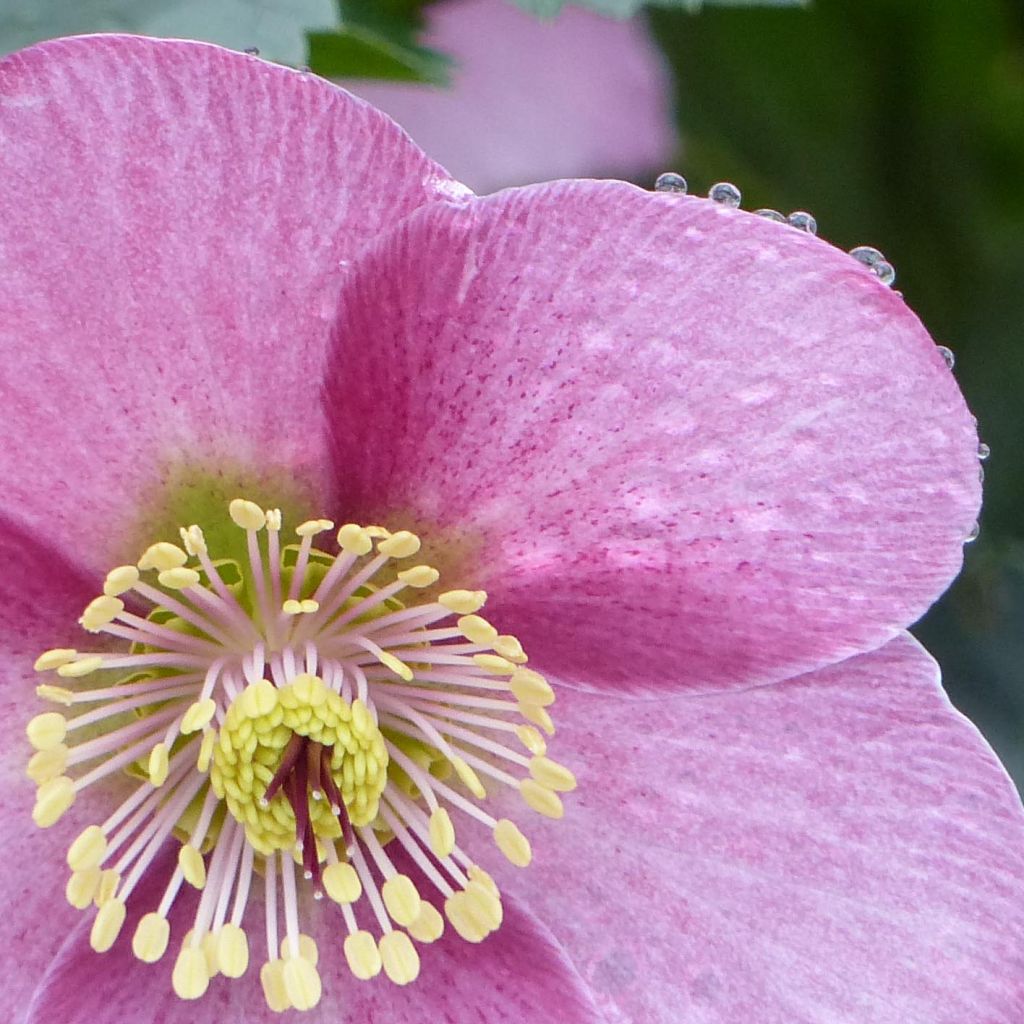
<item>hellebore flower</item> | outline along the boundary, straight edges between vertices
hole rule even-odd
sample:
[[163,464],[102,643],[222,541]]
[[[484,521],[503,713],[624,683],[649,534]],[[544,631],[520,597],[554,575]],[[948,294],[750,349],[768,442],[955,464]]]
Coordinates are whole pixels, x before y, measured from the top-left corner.
[[668,99],[670,88],[665,62],[639,20],[619,21],[577,8],[565,8],[556,19],[542,20],[502,0],[452,0],[427,7],[427,43],[455,60],[450,87],[388,82],[356,81],[342,83],[398,121],[421,147],[479,193],[507,186],[600,172],[641,175],[670,157],[675,142]]
[[[867,266],[806,234],[715,202],[606,182],[563,182],[476,198],[427,159],[386,117],[321,80],[202,44],[96,36],[44,44],[0,62],[0,296],[5,657],[4,940],[12,963],[0,999],[13,1021],[252,1021],[291,1005],[350,1020],[1011,1022],[1022,1008],[1022,808],[980,737],[944,701],[931,660],[902,632],[956,573],[980,500],[975,427],[942,356],[900,298]],[[35,826],[20,734],[29,718]]]

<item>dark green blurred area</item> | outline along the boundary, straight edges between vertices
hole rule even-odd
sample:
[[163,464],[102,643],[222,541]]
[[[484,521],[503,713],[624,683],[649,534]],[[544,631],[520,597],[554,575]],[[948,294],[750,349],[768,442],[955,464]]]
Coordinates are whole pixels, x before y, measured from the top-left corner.
[[1024,440],[1024,4],[1000,0],[820,0],[808,9],[705,9],[698,17],[656,10],[649,15],[653,30],[676,72],[678,116],[684,147],[678,166],[696,190],[727,179],[742,188],[745,208],[807,209],[817,217],[820,235],[841,246],[874,245],[897,267],[899,288],[938,340],[957,353],[955,373],[993,453],[986,465],[985,498],[980,539],[967,548],[963,576],[914,631],[942,663],[947,688],[956,704],[979,724],[1024,789],[1024,462],[1021,451]]

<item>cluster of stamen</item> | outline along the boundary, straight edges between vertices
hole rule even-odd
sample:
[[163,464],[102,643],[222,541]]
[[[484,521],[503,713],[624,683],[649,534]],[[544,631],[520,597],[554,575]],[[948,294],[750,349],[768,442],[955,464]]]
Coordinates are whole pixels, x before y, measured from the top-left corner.
[[[529,842],[511,818],[494,818],[482,805],[489,785],[516,790],[531,809],[553,819],[563,815],[559,793],[575,788],[573,773],[545,755],[553,692],[512,635],[503,635],[478,614],[487,597],[482,591],[436,591],[440,573],[428,565],[399,566],[420,551],[416,535],[348,524],[338,530],[336,555],[315,543],[335,527],[324,519],[299,525],[296,544],[281,545],[281,513],[238,498],[228,507],[232,521],[246,534],[247,561],[212,560],[199,525],[181,529],[181,546],[159,541],[134,564],[116,567],[79,621],[85,630],[122,640],[123,652],[53,649],[42,654],[34,666],[61,679],[37,688],[38,695],[65,708],[37,715],[26,728],[34,752],[26,773],[39,785],[33,819],[44,829],[59,820],[85,788],[124,771],[138,782],[103,822],[86,827],[68,850],[67,900],[80,909],[95,907],[90,943],[99,953],[112,947],[123,927],[128,900],[167,841],[179,842],[178,860],[158,905],[141,918],[131,941],[134,954],[147,964],[161,959],[171,942],[170,912],[185,885],[201,891],[189,930],[182,936],[172,978],[178,996],[197,999],[217,974],[236,979],[248,971],[252,883],[261,878],[266,959],[258,973],[271,1009],[308,1009],[320,1002],[319,949],[300,927],[299,871],[314,894],[337,903],[347,932],[341,951],[355,978],[367,980],[382,972],[396,985],[412,982],[421,969],[416,944],[435,942],[447,922],[468,942],[479,942],[502,924],[501,892],[456,838],[455,822],[487,828],[508,862],[525,868],[532,856]],[[399,866],[414,864],[427,894]]]

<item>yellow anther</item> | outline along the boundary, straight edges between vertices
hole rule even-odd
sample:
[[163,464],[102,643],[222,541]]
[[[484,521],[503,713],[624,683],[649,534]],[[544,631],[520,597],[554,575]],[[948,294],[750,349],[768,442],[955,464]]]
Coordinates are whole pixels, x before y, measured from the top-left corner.
[[249,531],[258,531],[266,525],[266,515],[263,509],[255,503],[246,499],[236,498],[229,503],[229,514],[232,520],[239,528]]
[[465,870],[471,882],[475,882],[482,886],[495,897],[500,899],[500,892],[492,877],[482,868],[475,864],[472,864]]
[[197,889],[202,890],[206,883],[206,870],[204,860],[198,849],[190,844],[185,844],[180,848],[178,856],[178,863],[185,879],[190,885]]
[[505,675],[513,673],[517,668],[514,664],[501,656],[493,654],[477,654],[472,656],[474,663],[480,668],[491,675]]
[[69,867],[73,872],[80,872],[99,867],[106,854],[107,848],[107,838],[100,826],[96,825],[90,825],[73,842],[68,851],[66,859]]
[[457,892],[446,899],[444,906],[445,915],[459,936],[465,941],[473,943],[482,942],[491,931],[476,912],[474,907],[465,892]]
[[337,541],[341,549],[350,555],[362,556],[367,554],[372,550],[373,540],[366,530],[355,524],[350,523],[341,527],[337,534]]
[[515,727],[517,737],[526,749],[533,754],[538,755],[542,755],[546,753],[547,747],[546,742],[534,726],[520,725]]
[[96,633],[115,619],[124,609],[124,603],[117,597],[103,595],[90,602],[79,619],[79,624],[88,632]]
[[203,555],[207,554],[207,547],[204,534],[200,527],[195,524],[185,527],[179,528],[179,532],[183,546],[189,556]]
[[404,585],[414,588],[423,588],[431,586],[439,580],[440,574],[437,569],[427,565],[419,565],[409,569],[398,572],[397,577]]
[[263,679],[247,687],[241,695],[241,709],[248,718],[255,719],[270,715],[278,703],[278,690],[269,680]]
[[377,544],[377,550],[379,554],[398,559],[409,557],[416,554],[420,549],[421,543],[419,537],[409,531],[399,530]]
[[489,646],[499,637],[498,631],[494,626],[481,616],[474,614],[461,616],[457,621],[457,627],[465,637],[475,644]]
[[544,816],[554,819],[563,818],[564,808],[558,795],[531,778],[521,780],[519,787],[520,793],[527,804],[533,809]]
[[174,590],[181,590],[198,585],[200,578],[199,572],[190,568],[180,567],[161,571],[158,575],[158,583],[167,589]]
[[386,539],[392,535],[391,531],[384,527],[379,525],[372,525],[366,525],[365,530],[368,536],[375,540]]
[[149,912],[139,920],[132,941],[133,954],[140,960],[147,963],[154,963],[160,960],[166,951],[168,945],[170,932],[169,922],[157,912]]
[[221,971],[227,978],[240,978],[247,969],[249,961],[249,951],[247,937],[242,928],[228,922],[222,926],[217,938],[217,960]]
[[116,597],[130,590],[138,583],[140,576],[139,569],[133,565],[124,565],[115,568],[108,572],[105,579],[103,590],[106,596]]
[[77,656],[77,650],[68,648],[55,648],[43,652],[34,663],[34,670],[39,672],[57,669],[75,660]]
[[212,729],[205,729],[197,758],[197,771],[204,773],[209,770],[214,748],[217,738],[217,733]]
[[429,822],[429,836],[432,852],[439,858],[448,857],[453,852],[455,844],[455,831],[448,812],[445,808],[439,806],[432,812]]
[[303,957],[295,957],[284,962],[283,971],[284,986],[291,1006],[298,1010],[310,1010],[319,1003],[322,991],[321,980],[316,967]]
[[183,735],[188,735],[204,729],[211,721],[216,711],[216,703],[211,697],[200,701],[194,702],[188,709],[183,717],[180,730]]
[[466,886],[464,892],[472,907],[472,911],[481,923],[491,931],[495,930],[501,925],[503,918],[503,909],[500,896],[495,890],[479,881],[471,880]]
[[101,872],[97,867],[88,870],[79,872],[73,872],[69,878],[65,890],[65,895],[68,903],[77,909],[84,910],[92,903],[100,884]]
[[188,556],[184,550],[176,545],[168,542],[159,542],[149,546],[137,562],[138,569],[145,570],[154,569],[160,571],[168,570],[183,566],[187,561]]
[[353,975],[360,980],[369,980],[379,974],[382,966],[381,954],[372,934],[368,931],[360,930],[349,934],[344,942],[343,947],[346,960]]
[[512,821],[508,819],[500,819],[494,827],[493,833],[496,844],[507,859],[514,865],[518,867],[527,867],[532,860],[532,853],[529,841]]
[[318,611],[320,606],[318,601],[309,598],[307,599],[303,599],[300,603],[300,609],[302,613],[309,614]]
[[282,514],[280,509],[268,509],[265,513],[265,523],[267,530],[277,532],[281,530],[282,526]]
[[326,867],[322,874],[322,882],[327,895],[334,901],[340,904],[351,904],[358,900],[362,893],[362,886],[357,872],[350,864],[343,862],[337,862]]
[[155,788],[163,785],[167,778],[169,770],[169,750],[165,743],[159,742],[151,750],[148,762],[148,772],[150,781]]
[[300,614],[302,611],[302,606],[300,601],[293,599],[286,599],[282,605],[282,612],[286,615],[294,616]]
[[486,591],[480,590],[473,591],[467,590],[452,590],[441,594],[438,598],[438,603],[450,611],[457,614],[471,614],[480,610],[484,605],[487,599]]
[[379,661],[387,668],[405,681],[411,681],[413,678],[413,671],[408,665],[395,656],[386,651],[381,651],[377,656]]
[[93,922],[90,934],[90,944],[95,951],[99,953],[105,952],[110,949],[117,937],[124,923],[126,915],[125,901],[110,897],[100,908]]
[[42,699],[67,706],[71,706],[74,701],[75,693],[67,688],[46,684],[41,684],[36,686],[36,695]]
[[50,779],[39,786],[32,814],[35,824],[41,828],[47,828],[55,824],[74,802],[76,794],[73,780],[66,776],[61,775]]
[[382,895],[385,906],[392,919],[399,925],[408,926],[419,917],[422,900],[413,882],[407,875],[397,874],[386,880],[382,887]]
[[101,907],[110,900],[120,883],[121,877],[117,871],[112,868],[100,871],[99,883],[93,898],[96,906]]
[[329,531],[333,529],[334,525],[332,521],[323,519],[305,521],[295,529],[296,534],[301,537],[311,537],[323,532]]
[[388,978],[397,985],[405,985],[417,979],[420,969],[420,961],[419,956],[408,935],[401,931],[391,931],[381,938],[379,948],[384,971]]
[[[301,933],[298,936],[298,956],[305,959],[317,967],[319,960],[319,951],[315,940],[307,934]],[[280,945],[280,956],[282,960],[289,960],[292,955],[290,938],[286,935],[282,939]]]
[[[201,947],[205,956],[208,975],[211,980],[217,976],[220,972],[218,956],[218,944],[219,932],[207,931],[202,935]],[[191,929],[185,941],[190,941],[193,933]]]
[[42,751],[38,751],[30,758],[26,770],[26,776],[38,785],[42,784],[63,774],[67,765],[69,750],[63,743],[53,748]]
[[522,716],[539,727],[549,736],[555,735],[555,726],[549,714],[544,707],[527,702],[520,701],[516,708]]
[[58,712],[46,712],[33,717],[26,726],[26,735],[31,745],[38,751],[51,750],[62,745],[67,733],[67,722],[64,716]]
[[263,964],[260,971],[261,986],[268,1006],[273,1012],[280,1013],[288,1009],[290,1004],[284,982],[283,971],[284,964],[282,960],[276,959]]
[[408,928],[410,935],[419,942],[425,944],[431,943],[440,938],[444,930],[443,917],[431,903],[422,901],[419,917]]
[[99,655],[90,655],[75,661],[61,665],[57,670],[57,674],[63,678],[82,678],[102,668],[103,658]]
[[291,687],[294,694],[302,704],[314,708],[323,706],[328,699],[329,692],[322,679],[309,673],[301,673],[292,678]]
[[535,780],[548,789],[558,792],[570,792],[576,788],[577,782],[574,774],[571,770],[544,755],[532,757],[529,765],[531,774]]
[[172,985],[175,992],[181,999],[192,1000],[200,998],[208,988],[210,976],[206,953],[201,946],[195,947],[186,942],[178,954],[172,974]]
[[482,800],[486,797],[486,791],[475,771],[460,757],[457,756],[450,760],[454,768],[460,779],[473,795]]
[[528,659],[518,638],[510,634],[504,634],[497,637],[492,646],[496,653],[517,665],[525,664]]
[[555,694],[547,680],[539,673],[533,670],[525,668],[517,668],[509,682],[509,688],[519,702],[542,707],[550,706],[555,701]]

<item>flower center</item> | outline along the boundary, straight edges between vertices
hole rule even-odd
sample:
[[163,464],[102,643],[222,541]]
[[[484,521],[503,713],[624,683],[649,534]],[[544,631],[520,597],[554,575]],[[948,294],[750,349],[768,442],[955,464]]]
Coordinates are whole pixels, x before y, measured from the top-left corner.
[[[169,914],[186,885],[200,891],[171,979],[182,999],[201,997],[216,974],[237,978],[248,970],[251,904],[262,902],[266,952],[259,978],[271,1009],[310,1009],[321,999],[317,946],[301,929],[296,864],[317,898],[336,902],[348,933],[342,947],[351,971],[362,980],[383,972],[398,985],[412,982],[421,970],[417,947],[440,937],[446,920],[466,941],[479,942],[502,923],[501,892],[470,854],[474,829],[485,828],[508,861],[525,868],[532,856],[529,842],[511,818],[496,818],[481,806],[489,786],[511,789],[542,816],[562,817],[560,793],[575,788],[573,773],[545,755],[553,692],[513,636],[501,634],[479,614],[487,594],[465,590],[436,591],[440,574],[428,565],[400,566],[421,548],[415,534],[348,524],[337,530],[335,554],[319,543],[334,524],[314,519],[296,528],[297,543],[281,545],[281,514],[238,498],[228,508],[233,523],[245,533],[247,560],[214,559],[198,524],[181,529],[182,546],[158,541],[135,564],[115,567],[79,621],[87,632],[106,635],[121,650],[50,649],[35,662],[38,672],[56,672],[61,684],[41,684],[36,692],[65,709],[36,715],[26,729],[34,751],[27,773],[39,786],[33,818],[41,828],[55,824],[84,789],[126,770],[138,783],[103,822],[87,826],[68,850],[67,900],[80,909],[96,907],[90,942],[101,953],[113,945],[123,925],[128,899],[171,836],[179,841],[178,861],[158,905],[141,918],[131,944],[136,956],[147,963],[161,959],[170,942]],[[456,840],[456,822],[470,832],[468,844]]]

